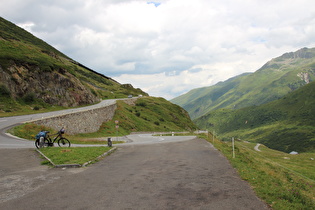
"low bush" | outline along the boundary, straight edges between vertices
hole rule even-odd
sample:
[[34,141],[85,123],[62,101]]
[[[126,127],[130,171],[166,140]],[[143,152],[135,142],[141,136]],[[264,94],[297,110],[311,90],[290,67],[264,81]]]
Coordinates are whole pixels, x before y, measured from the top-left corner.
[[4,85],[0,85],[0,97],[2,97],[6,98],[11,97],[11,93],[9,89]]

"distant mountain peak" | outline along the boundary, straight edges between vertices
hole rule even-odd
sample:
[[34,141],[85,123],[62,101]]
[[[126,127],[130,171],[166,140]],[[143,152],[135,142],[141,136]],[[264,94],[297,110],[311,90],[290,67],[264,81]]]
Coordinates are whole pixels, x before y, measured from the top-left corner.
[[265,69],[274,69],[279,71],[280,70],[286,69],[286,66],[294,65],[298,64],[295,62],[308,62],[315,58],[315,48],[307,48],[305,47],[295,52],[291,52],[285,53],[282,55],[278,57],[272,59],[262,66],[258,71],[262,71]]
[[305,59],[314,58],[315,56],[315,54],[314,49],[310,48],[305,48],[307,47],[303,48],[295,52],[292,52],[286,53],[279,57],[278,59],[288,59],[305,58]]
[[301,87],[315,80],[315,48],[303,48],[295,52],[284,53],[284,54],[269,61],[254,73],[240,75],[212,86],[192,90],[183,95],[171,100],[172,102],[181,106],[187,110],[192,118],[195,119],[213,110],[222,108],[237,109],[254,105],[260,105],[280,98],[288,93]]

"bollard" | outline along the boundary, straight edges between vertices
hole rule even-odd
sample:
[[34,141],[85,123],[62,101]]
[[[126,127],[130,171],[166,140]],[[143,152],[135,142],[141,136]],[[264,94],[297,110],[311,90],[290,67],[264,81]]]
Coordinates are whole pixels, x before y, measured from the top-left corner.
[[108,147],[112,147],[112,143],[111,138],[108,138],[107,141]]

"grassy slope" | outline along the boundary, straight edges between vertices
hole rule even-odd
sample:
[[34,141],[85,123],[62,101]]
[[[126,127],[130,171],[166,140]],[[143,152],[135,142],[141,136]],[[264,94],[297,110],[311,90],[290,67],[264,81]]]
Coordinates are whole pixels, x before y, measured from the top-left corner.
[[[117,101],[118,108],[116,110],[113,120],[103,123],[98,132],[86,134],[79,134],[74,136],[64,135],[73,143],[96,143],[100,143],[91,141],[88,139],[100,137],[109,137],[114,136],[117,134],[121,136],[126,135],[132,132],[178,131],[195,131],[197,128],[191,120],[187,112],[177,105],[173,104],[162,98],[148,97],[142,97],[144,98],[139,98],[134,106],[127,104],[122,101]],[[41,126],[37,126],[33,124],[24,124],[16,127],[9,132],[15,135],[27,139],[34,140],[35,135],[41,130],[49,130],[52,134],[57,132]],[[117,131],[115,121],[119,121],[119,128]]]
[[193,120],[213,110],[223,108],[231,108],[238,109],[244,107],[263,104],[280,98],[292,91],[306,84],[298,75],[301,72],[310,74],[309,75],[312,82],[315,78],[315,49],[310,49],[304,48],[292,54],[288,53],[270,61],[257,71],[250,74],[243,74],[212,86],[193,90],[170,101],[186,108]]
[[212,130],[215,130],[223,138],[229,138],[234,137],[250,141],[254,141],[262,143],[271,148],[286,152],[290,152],[294,150],[300,152],[311,151],[315,150],[315,93],[315,82],[311,82],[311,83],[293,92],[278,100],[258,106],[249,107],[237,110],[225,109],[216,110],[200,118],[195,121],[198,126]]
[[[82,84],[90,89],[92,93],[102,99],[115,98],[122,98],[126,97],[130,94],[135,95],[148,95],[139,89],[135,89],[130,85],[122,85],[108,77],[100,74],[74,61],[48,44],[10,22],[0,17],[0,66],[4,72],[13,65],[24,66],[31,69],[32,73],[40,74],[42,72],[53,72],[66,71],[78,78]],[[43,109],[42,111],[49,111],[56,108],[49,105],[40,100],[33,99],[31,102],[25,100],[26,95],[16,98],[12,97],[10,93],[10,89],[3,84],[0,83],[0,89],[5,89],[9,90],[9,94],[3,94],[3,91],[0,91],[0,113],[3,116],[8,116],[3,112],[11,112],[9,115],[25,113],[29,113],[31,109],[37,106]],[[21,73],[21,77],[26,77],[30,75]],[[14,80],[13,75],[11,80]]]
[[[132,132],[154,132],[185,131],[193,131],[197,129],[195,125],[191,120],[187,112],[182,108],[177,105],[173,104],[166,100],[162,98],[150,97],[142,97],[137,100],[135,106],[129,105],[121,101],[117,101],[118,108],[116,109],[115,114],[112,120],[107,122],[102,125],[100,129],[97,133],[87,134],[79,134],[74,138],[79,139],[85,139],[99,137],[120,135],[120,136],[129,134]],[[119,128],[117,131],[115,128],[116,126],[115,121],[118,121]]]
[[239,141],[235,141],[235,158],[232,157],[232,146],[231,142],[223,142],[211,136],[201,136],[210,142],[228,158],[231,163],[237,170],[242,179],[250,183],[257,195],[275,210],[290,209],[294,210],[297,209],[305,210],[314,209],[315,203],[315,174],[314,153],[306,153],[298,155],[291,155],[278,151],[270,149],[262,145],[258,148],[262,151],[255,151],[254,148],[256,144]]
[[189,115],[185,110],[178,106],[169,102],[162,98],[144,97],[137,100],[136,106],[130,106],[123,103],[119,103],[120,109],[117,110],[117,118],[120,122],[121,127],[129,131],[188,131],[186,130],[192,131],[196,129],[196,127],[190,119]]
[[186,110],[187,110],[192,118],[193,119],[203,115],[214,107],[219,107],[224,105],[228,99],[227,98],[243,80],[244,81],[248,74],[242,74],[242,75],[235,77],[223,82],[220,82],[213,86],[200,88],[192,90],[185,94],[171,100],[172,102],[181,106]]

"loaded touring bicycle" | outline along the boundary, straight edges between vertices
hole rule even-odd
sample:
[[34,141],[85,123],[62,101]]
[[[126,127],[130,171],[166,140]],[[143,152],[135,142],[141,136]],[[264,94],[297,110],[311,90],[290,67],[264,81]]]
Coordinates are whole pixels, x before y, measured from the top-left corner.
[[36,135],[35,139],[35,145],[37,149],[44,147],[50,147],[54,146],[54,143],[57,143],[59,147],[70,147],[70,141],[64,137],[63,136],[64,132],[65,134],[65,130],[66,129],[62,128],[55,134],[51,134],[57,136],[52,139],[49,135],[49,131],[41,131]]

